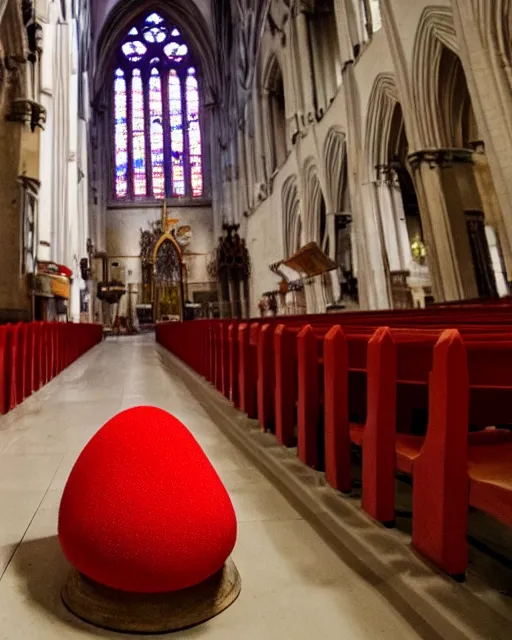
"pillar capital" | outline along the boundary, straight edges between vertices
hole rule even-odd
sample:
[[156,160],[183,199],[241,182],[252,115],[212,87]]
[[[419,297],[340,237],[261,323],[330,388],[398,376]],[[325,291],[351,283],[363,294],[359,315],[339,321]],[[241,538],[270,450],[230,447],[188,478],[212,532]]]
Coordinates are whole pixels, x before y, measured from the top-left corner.
[[35,131],[36,128],[43,128],[46,121],[46,109],[40,104],[28,98],[22,98],[13,100],[9,111],[6,118],[7,120],[22,123],[30,124],[31,130]]
[[433,169],[437,167],[443,168],[458,164],[465,163],[472,164],[473,160],[472,156],[473,151],[469,149],[455,148],[443,148],[439,149],[428,149],[415,152],[409,155],[408,159],[413,170],[417,170],[421,164],[428,164]]

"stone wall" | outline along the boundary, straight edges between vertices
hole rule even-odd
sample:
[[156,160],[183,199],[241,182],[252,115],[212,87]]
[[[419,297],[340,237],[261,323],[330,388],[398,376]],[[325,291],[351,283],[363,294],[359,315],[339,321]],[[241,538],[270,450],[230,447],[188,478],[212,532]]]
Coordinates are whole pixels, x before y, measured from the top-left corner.
[[[262,291],[277,288],[278,278],[267,269],[272,262],[285,258],[286,234],[295,232],[282,190],[289,180],[297,181],[303,242],[327,243],[318,233],[316,194],[318,182],[328,218],[340,212],[352,216],[352,249],[362,308],[385,308],[391,306],[390,275],[392,271],[421,271],[424,286],[432,288],[436,300],[453,300],[471,297],[476,293],[476,271],[480,267],[472,262],[464,212],[475,209],[484,213],[498,292],[504,293],[512,273],[512,204],[509,154],[505,151],[512,128],[510,48],[502,44],[510,41],[509,20],[511,1],[488,2],[383,0],[379,3],[339,0],[329,3],[271,1],[257,58],[253,91],[237,90],[244,99],[224,155],[222,185],[215,187],[223,200],[215,205],[243,227],[253,263],[252,300],[253,314]],[[426,245],[428,267],[415,264],[408,233],[401,184],[392,161],[393,153],[401,154],[415,193]],[[337,25],[337,48],[332,35],[328,52],[315,31],[325,23],[325,11]],[[286,161],[276,168],[275,118],[286,132]],[[242,14],[237,16],[240,33],[247,22],[243,14],[252,2],[240,3]],[[331,257],[335,246],[334,224],[327,224]],[[373,32],[362,8],[372,9]],[[345,154],[349,169],[343,174],[339,158]],[[499,273],[499,253],[509,275]],[[485,166],[486,178],[477,177],[478,167]],[[276,88],[282,85],[284,96],[276,98]],[[239,66],[238,48],[232,66]],[[284,113],[275,110],[284,101]],[[477,145],[483,158],[474,156]]]
[[[151,222],[161,220],[162,208],[152,207],[110,207],[106,215],[106,247],[110,264],[118,263],[123,271],[126,284],[139,285],[142,281],[139,239],[141,229],[148,229]],[[184,254],[187,271],[187,276],[190,298],[193,298],[194,291],[203,291],[213,284],[207,270],[207,266],[215,246],[215,238],[213,232],[213,221],[211,207],[205,206],[195,207],[167,207],[167,216],[179,220],[178,226],[189,225],[192,230],[192,239]],[[121,313],[125,310],[126,300],[122,300]]]

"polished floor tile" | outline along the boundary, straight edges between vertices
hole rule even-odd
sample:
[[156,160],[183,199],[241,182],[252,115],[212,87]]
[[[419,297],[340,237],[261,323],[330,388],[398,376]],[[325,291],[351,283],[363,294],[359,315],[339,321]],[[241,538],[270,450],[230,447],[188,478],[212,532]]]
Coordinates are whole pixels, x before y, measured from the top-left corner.
[[181,380],[163,366],[159,351],[149,337],[107,341],[92,351],[10,415],[0,420],[0,519],[0,640],[71,640],[93,638],[121,638],[125,636],[97,630],[74,618],[61,604],[60,589],[70,568],[62,555],[56,535],[59,502],[69,474],[80,451],[103,423],[123,408],[151,403],[173,412],[191,430],[217,470],[231,495],[239,523],[239,535],[234,557],[244,582],[240,599],[222,615],[201,627],[173,635],[177,638],[224,640],[287,640],[332,639],[363,640],[377,638],[407,640],[421,637],[410,620],[397,612],[380,591],[339,557],[281,494],[219,430],[200,403],[191,394]]

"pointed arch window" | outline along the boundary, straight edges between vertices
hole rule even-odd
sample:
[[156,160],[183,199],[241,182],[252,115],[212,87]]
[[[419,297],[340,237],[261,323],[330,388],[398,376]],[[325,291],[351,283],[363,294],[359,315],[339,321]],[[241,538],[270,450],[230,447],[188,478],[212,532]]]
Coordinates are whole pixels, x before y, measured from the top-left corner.
[[166,21],[156,12],[140,18],[130,29],[121,43],[117,56],[113,82],[113,146],[114,166],[113,195],[117,201],[129,201],[145,199],[156,200],[174,197],[202,197],[204,193],[203,152],[200,109],[200,86],[196,68],[188,47],[179,29]]

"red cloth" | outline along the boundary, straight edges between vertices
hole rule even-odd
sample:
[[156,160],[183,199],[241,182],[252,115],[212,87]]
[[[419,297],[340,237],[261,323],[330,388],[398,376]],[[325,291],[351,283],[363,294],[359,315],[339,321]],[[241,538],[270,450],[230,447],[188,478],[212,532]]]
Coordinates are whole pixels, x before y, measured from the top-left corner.
[[62,497],[59,516],[59,537],[63,551],[70,563],[81,573],[103,585],[130,592],[149,593],[176,591],[198,584],[220,570],[234,548],[237,530],[236,518],[230,498],[215,470],[192,435],[182,423],[165,411],[150,407],[139,407],[122,412],[113,418],[92,438],[79,457],[70,475]]

